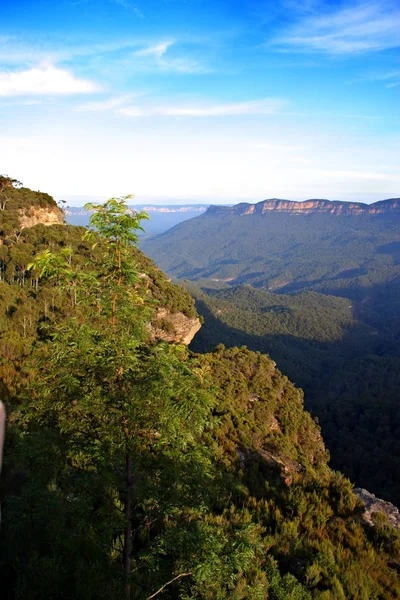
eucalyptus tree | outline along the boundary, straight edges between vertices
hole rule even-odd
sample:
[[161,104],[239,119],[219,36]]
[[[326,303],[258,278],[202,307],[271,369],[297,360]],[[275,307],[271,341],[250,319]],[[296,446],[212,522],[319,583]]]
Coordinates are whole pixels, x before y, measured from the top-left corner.
[[12,178],[7,175],[0,175],[0,209],[1,211],[5,210],[6,205],[9,200],[7,193],[7,189],[14,187],[21,187],[22,183],[16,179]]

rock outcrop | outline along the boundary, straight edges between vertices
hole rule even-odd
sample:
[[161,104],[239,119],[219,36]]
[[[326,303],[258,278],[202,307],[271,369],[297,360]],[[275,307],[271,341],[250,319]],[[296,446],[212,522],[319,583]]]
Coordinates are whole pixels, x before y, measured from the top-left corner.
[[170,342],[179,343],[189,345],[195,335],[201,327],[201,323],[199,318],[195,317],[192,318],[188,317],[181,312],[173,313],[164,308],[159,308],[157,312],[156,321],[151,327],[151,335],[155,338]]
[[365,508],[365,512],[363,515],[364,520],[370,525],[374,526],[373,513],[380,513],[386,515],[390,525],[400,530],[400,514],[398,508],[389,502],[376,497],[375,495],[362,488],[356,488],[352,491],[364,502]]
[[295,215],[320,213],[336,215],[375,215],[398,212],[400,216],[400,198],[394,198],[373,203],[369,205],[362,203],[331,201],[323,199],[312,199],[301,202],[287,200],[273,199],[265,200],[255,204],[241,203],[232,207],[216,206],[211,206],[208,210],[206,214],[212,215],[231,214],[242,216],[255,214],[256,215],[265,215],[274,212],[293,214]]
[[28,208],[19,209],[19,221],[21,229],[36,226],[34,225],[42,224],[47,226],[57,224],[64,224],[64,214],[62,210],[58,208],[44,207],[32,206]]

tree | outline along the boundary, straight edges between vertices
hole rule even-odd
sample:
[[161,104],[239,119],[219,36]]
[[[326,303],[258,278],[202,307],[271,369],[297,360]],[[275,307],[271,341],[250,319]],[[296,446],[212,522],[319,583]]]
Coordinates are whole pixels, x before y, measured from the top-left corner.
[[6,192],[8,188],[17,187],[21,187],[22,183],[16,179],[12,178],[7,175],[0,175],[0,209],[2,212],[5,208],[9,198]]
[[[185,453],[202,431],[210,408],[210,400],[186,360],[187,352],[184,347],[149,341],[149,324],[155,307],[133,264],[130,246],[137,242],[137,231],[147,214],[129,211],[125,198],[111,199],[103,205],[86,205],[86,209],[94,210],[90,223],[97,231],[88,231],[85,236],[101,247],[103,255],[102,268],[75,271],[73,257],[67,248],[57,255],[47,250],[38,255],[31,266],[63,291],[74,289],[74,315],[50,328],[47,341],[36,352],[32,366],[41,376],[30,385],[29,401],[20,416],[25,430],[31,434],[47,431],[57,455],[63,457],[57,474],[52,473],[54,484],[61,490],[64,497],[73,497],[77,506],[81,506],[81,499],[89,493],[93,507],[99,501],[109,510],[93,546],[108,544],[111,554],[120,557],[123,568],[126,600],[132,597],[133,521],[139,530],[151,532],[152,522],[162,520],[163,505],[168,497],[168,485],[179,480],[175,470],[185,468]],[[87,474],[86,483],[78,476],[78,485],[74,472]],[[87,528],[98,528],[90,520],[93,516],[87,515]]]

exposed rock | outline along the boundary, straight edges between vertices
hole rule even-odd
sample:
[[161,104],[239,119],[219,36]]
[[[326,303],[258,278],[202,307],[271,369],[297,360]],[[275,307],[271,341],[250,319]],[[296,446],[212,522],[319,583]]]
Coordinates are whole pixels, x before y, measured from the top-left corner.
[[390,524],[397,529],[400,529],[400,514],[398,508],[389,502],[376,497],[375,495],[362,488],[356,488],[352,491],[365,503],[365,512],[363,515],[364,520],[371,525],[375,525],[372,517],[374,513],[381,513],[386,515]]
[[265,215],[272,212],[280,212],[292,214],[306,214],[321,213],[337,215],[373,215],[397,212],[400,214],[400,198],[394,198],[373,203],[369,205],[362,203],[331,201],[323,199],[312,199],[301,202],[286,200],[275,199],[265,200],[255,204],[241,203],[231,207],[215,206],[211,206],[208,210],[206,214],[233,214],[241,216],[256,214],[257,215]]
[[301,464],[291,459],[284,457],[277,456],[268,451],[264,450],[259,450],[260,456],[268,463],[277,465],[281,467],[283,473],[287,475],[289,474],[301,472],[302,468]]
[[151,328],[152,334],[154,338],[161,339],[170,342],[179,343],[189,345],[195,335],[201,327],[201,323],[199,318],[190,318],[180,312],[176,313],[172,313],[164,308],[159,308],[157,312],[155,324]]
[[268,424],[271,431],[278,432],[276,433],[282,434],[282,431],[278,421],[274,415],[271,415],[269,424]]
[[62,210],[58,208],[50,208],[33,206],[25,209],[19,209],[19,221],[21,229],[34,226],[38,224],[42,224],[47,226],[57,224],[64,224],[64,214]]

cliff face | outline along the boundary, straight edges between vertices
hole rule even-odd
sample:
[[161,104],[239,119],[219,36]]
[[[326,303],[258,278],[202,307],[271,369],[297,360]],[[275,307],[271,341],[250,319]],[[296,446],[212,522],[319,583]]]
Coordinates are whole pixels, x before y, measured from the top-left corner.
[[395,198],[376,202],[372,204],[332,201],[320,199],[312,199],[301,202],[297,202],[288,200],[272,199],[259,202],[255,204],[241,203],[232,207],[212,206],[209,208],[206,214],[218,215],[227,214],[232,214],[242,216],[252,214],[264,215],[273,212],[278,212],[292,214],[308,214],[321,213],[337,215],[373,215],[397,212],[400,214],[400,198]]
[[32,206],[28,208],[22,208],[18,210],[19,217],[19,222],[21,229],[34,226],[38,224],[42,224],[47,226],[57,224],[64,224],[64,215],[62,210],[57,207],[42,207]]
[[151,326],[151,337],[174,343],[179,343],[189,345],[195,335],[201,327],[200,319],[196,317],[190,318],[185,315],[181,312],[173,313],[164,308],[160,308],[157,312],[156,322]]

